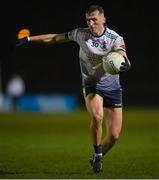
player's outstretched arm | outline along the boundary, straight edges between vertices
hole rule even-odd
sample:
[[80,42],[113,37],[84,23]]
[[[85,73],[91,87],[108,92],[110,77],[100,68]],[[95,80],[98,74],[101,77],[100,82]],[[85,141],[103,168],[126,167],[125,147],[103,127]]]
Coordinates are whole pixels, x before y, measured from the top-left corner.
[[66,33],[63,33],[59,34],[48,34],[38,35],[27,37],[21,38],[23,39],[18,39],[16,43],[16,46],[20,46],[29,42],[42,43],[49,43],[47,44],[56,43],[62,42],[66,42],[69,40],[66,37]]

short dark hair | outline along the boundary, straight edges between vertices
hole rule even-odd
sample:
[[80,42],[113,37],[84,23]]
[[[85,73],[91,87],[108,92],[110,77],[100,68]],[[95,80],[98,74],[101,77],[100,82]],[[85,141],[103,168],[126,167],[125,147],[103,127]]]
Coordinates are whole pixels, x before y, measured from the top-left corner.
[[104,10],[103,7],[102,7],[99,5],[93,5],[89,6],[86,10],[86,14],[89,14],[97,10],[102,14],[104,14]]

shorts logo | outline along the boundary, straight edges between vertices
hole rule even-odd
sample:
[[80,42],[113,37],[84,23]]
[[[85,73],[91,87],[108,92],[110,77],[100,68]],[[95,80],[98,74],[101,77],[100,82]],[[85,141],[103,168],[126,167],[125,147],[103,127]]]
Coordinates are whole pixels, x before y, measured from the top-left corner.
[[121,102],[120,104],[113,104],[116,106],[122,106]]

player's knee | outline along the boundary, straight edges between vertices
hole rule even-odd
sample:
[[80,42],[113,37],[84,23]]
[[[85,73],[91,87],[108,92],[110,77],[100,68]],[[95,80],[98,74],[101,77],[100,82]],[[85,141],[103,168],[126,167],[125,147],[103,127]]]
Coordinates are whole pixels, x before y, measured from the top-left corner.
[[111,137],[111,140],[115,142],[116,141],[119,139],[119,133],[113,133]]
[[102,124],[103,120],[103,116],[104,115],[100,114],[97,113],[93,115],[93,122],[96,124]]

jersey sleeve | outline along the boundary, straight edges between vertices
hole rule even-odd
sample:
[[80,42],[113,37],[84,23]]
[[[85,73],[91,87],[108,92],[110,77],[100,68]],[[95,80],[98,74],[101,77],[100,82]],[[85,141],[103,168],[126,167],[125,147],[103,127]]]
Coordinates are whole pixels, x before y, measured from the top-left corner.
[[117,50],[127,51],[126,50],[126,48],[125,43],[123,37],[119,36],[118,36],[114,43],[113,49],[116,51]]
[[77,41],[77,35],[78,29],[73,29],[73,30],[68,32],[67,36],[69,40],[76,41]]

